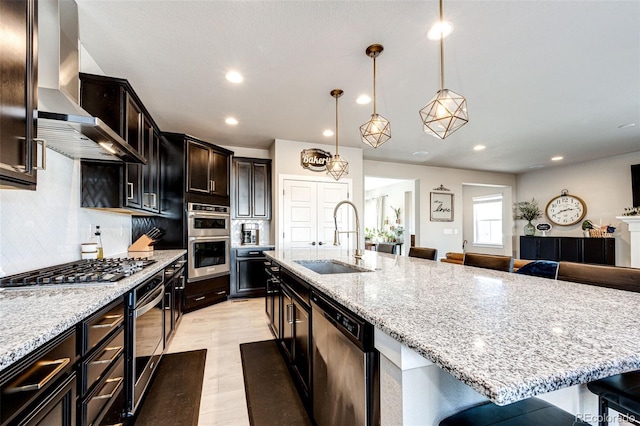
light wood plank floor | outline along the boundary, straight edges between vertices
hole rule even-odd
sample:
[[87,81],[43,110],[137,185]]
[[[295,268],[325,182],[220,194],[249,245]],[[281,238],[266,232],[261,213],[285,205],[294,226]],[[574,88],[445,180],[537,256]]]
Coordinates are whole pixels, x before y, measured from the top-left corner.
[[265,298],[251,298],[227,301],[183,315],[182,319],[168,349],[168,352],[179,352],[200,349],[207,349],[205,372],[199,418],[199,426],[220,426],[225,425],[242,426],[249,425],[240,355],[239,344],[270,339],[274,338],[268,328],[265,312]]

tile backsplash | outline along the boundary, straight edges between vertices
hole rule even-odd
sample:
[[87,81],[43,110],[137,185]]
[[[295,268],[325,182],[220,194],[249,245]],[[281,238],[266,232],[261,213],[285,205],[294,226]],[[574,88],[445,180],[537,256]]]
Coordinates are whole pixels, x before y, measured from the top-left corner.
[[101,227],[103,244],[105,256],[125,253],[131,242],[131,216],[93,209],[80,208],[80,161],[70,159],[48,148],[47,155],[47,170],[38,171],[37,191],[19,190],[0,190],[0,276],[7,275],[80,259],[80,244],[89,240],[93,235],[96,224]]

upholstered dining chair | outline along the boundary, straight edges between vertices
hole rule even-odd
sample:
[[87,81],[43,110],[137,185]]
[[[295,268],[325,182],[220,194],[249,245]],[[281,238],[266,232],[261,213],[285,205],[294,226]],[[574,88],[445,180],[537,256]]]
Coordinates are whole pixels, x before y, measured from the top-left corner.
[[511,256],[483,254],[479,253],[464,253],[463,265],[471,266],[508,272],[512,272],[513,268],[513,259]]
[[426,259],[431,260],[436,260],[438,251],[434,248],[420,247],[410,247],[408,255],[410,257],[414,257]]
[[387,253],[396,254],[396,244],[390,243],[378,243],[376,247],[376,251],[384,253]]
[[[610,408],[623,415],[640,419],[640,370],[616,375],[586,384],[588,389],[599,397],[599,410],[600,426],[608,426],[609,412]],[[586,264],[569,262],[559,262],[557,279],[567,281],[634,292],[640,292],[640,269],[615,266]]]

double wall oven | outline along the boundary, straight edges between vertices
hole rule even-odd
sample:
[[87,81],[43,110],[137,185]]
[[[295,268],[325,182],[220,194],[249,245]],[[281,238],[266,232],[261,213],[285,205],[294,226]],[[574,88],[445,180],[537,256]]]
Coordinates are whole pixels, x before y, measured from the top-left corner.
[[228,274],[230,270],[230,216],[229,207],[194,203],[188,203],[187,214],[187,229],[188,281],[191,282]]

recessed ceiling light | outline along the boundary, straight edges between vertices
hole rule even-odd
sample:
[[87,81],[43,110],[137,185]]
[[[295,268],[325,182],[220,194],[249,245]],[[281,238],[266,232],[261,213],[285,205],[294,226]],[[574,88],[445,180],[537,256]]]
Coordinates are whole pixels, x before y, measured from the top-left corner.
[[327,129],[323,131],[323,135],[327,137],[333,136],[334,134],[334,133],[331,129]]
[[433,25],[429,30],[426,37],[430,40],[440,40],[440,37],[446,37],[452,33],[454,26],[451,22],[446,21],[444,22],[438,22]]
[[420,156],[427,156],[428,154],[428,152],[426,151],[419,151],[415,152],[411,155],[419,157]]
[[367,95],[361,95],[357,98],[356,102],[359,104],[368,104],[371,102],[371,98]]
[[618,128],[621,129],[632,127],[633,127],[637,124],[635,123],[628,123],[620,125],[619,124]]
[[225,122],[230,125],[236,125],[238,124],[238,120],[232,117],[229,117],[225,119]]
[[563,156],[554,156],[556,157],[552,157],[551,160],[554,161],[558,161],[563,160]]
[[239,72],[235,71],[229,71],[225,76],[227,80],[233,83],[239,83],[243,82],[243,77]]
[[487,147],[483,145],[477,145],[473,147],[474,151],[480,151],[485,149]]

